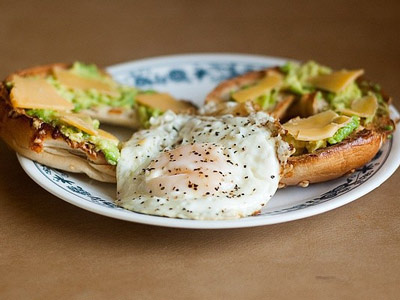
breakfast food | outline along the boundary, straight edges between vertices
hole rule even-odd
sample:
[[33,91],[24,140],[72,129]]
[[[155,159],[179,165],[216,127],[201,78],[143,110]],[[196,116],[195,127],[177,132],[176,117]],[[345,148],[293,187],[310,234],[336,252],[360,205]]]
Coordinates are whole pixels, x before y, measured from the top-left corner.
[[[314,62],[299,64],[290,62],[283,66],[248,73],[221,83],[206,97],[206,105],[197,111],[191,103],[176,100],[168,94],[121,85],[97,67],[76,62],[72,65],[56,64],[24,70],[11,75],[0,85],[0,135],[10,147],[22,155],[46,165],[63,170],[85,174],[94,179],[105,182],[117,182],[117,204],[129,210],[147,214],[179,218],[206,220],[231,219],[258,214],[279,188],[288,185],[299,185],[305,187],[312,183],[334,179],[362,166],[374,157],[384,142],[391,136],[394,126],[389,114],[390,98],[385,95],[379,86],[363,78],[363,70],[347,70],[335,71]],[[100,128],[100,122],[134,129],[143,128],[123,144],[114,136]]]
[[370,82],[362,77],[364,70],[349,70],[333,71],[329,68],[313,62],[308,62],[302,65],[290,62],[283,66],[260,71],[254,71],[226,81],[217,86],[206,98],[207,105],[211,107],[212,114],[226,113],[226,107],[240,115],[246,115],[245,105],[249,106],[249,101],[255,111],[264,110],[278,117],[287,131],[283,138],[295,148],[294,154],[289,158],[287,171],[281,180],[282,185],[297,185],[306,186],[310,183],[326,181],[339,177],[363,165],[372,159],[394,129],[394,122],[390,119],[388,107],[391,99],[384,94],[379,86]]
[[95,65],[86,65],[78,62],[71,65],[63,64],[56,64],[24,70],[11,75],[0,85],[0,135],[10,147],[22,155],[46,165],[71,172],[85,173],[90,177],[97,180],[107,182],[115,182],[115,167],[120,156],[119,140],[111,134],[100,129],[100,120],[106,123],[122,125],[130,127],[147,127],[150,117],[162,114],[165,110],[170,109],[178,111],[192,109],[193,105],[175,100],[167,94],[150,91],[141,91],[135,88],[119,84],[103,71],[99,70]]
[[178,115],[169,112],[164,115],[153,119],[150,129],[136,132],[122,148],[120,161],[117,167],[117,204],[127,209],[147,214],[190,219],[232,219],[257,214],[276,191],[287,157],[292,152],[289,145],[280,138],[280,126],[272,117],[262,112],[243,117],[228,115],[217,117]]

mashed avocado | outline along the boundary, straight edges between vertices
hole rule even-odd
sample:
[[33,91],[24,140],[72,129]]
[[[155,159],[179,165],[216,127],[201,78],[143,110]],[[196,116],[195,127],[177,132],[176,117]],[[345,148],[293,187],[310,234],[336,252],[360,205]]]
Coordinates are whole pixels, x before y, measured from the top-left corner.
[[[266,110],[275,106],[278,101],[278,96],[279,92],[283,91],[287,91],[299,95],[303,95],[315,91],[315,88],[308,84],[309,78],[319,75],[324,74],[328,74],[332,72],[329,68],[318,64],[312,61],[310,61],[304,64],[300,64],[293,62],[289,62],[284,65],[280,68],[281,72],[284,73],[284,80],[283,84],[280,88],[272,90],[254,100],[255,103],[259,104],[262,109]],[[242,86],[241,90],[248,88],[250,86]]]
[[286,142],[290,144],[295,148],[295,153],[292,155],[300,155],[306,153],[311,153],[321,148],[323,148],[327,146],[327,142],[326,140],[314,141],[301,141],[297,140],[292,136],[290,134],[283,136],[283,138]]
[[360,118],[356,116],[352,116],[352,117],[349,123],[345,126],[339,129],[334,135],[334,136],[328,139],[328,143],[332,145],[340,142],[343,140],[359,127],[360,123]]
[[[282,90],[286,89],[296,94],[301,95],[313,92],[317,89],[308,83],[309,79],[319,75],[332,73],[330,68],[320,65],[312,61],[310,61],[302,65],[297,63],[289,62],[280,68],[283,73],[285,74],[284,83]],[[336,93],[322,91],[318,91],[317,100],[329,103],[329,108],[339,112],[341,109],[350,108],[353,100],[358,99],[372,92],[370,91],[363,91],[357,82],[352,82],[340,92]],[[379,106],[378,110],[386,112],[385,108],[385,104],[380,93],[380,86],[373,85],[374,94],[378,100]],[[368,119],[362,118],[362,124],[366,124],[372,121],[373,117]]]
[[150,124],[150,118],[152,117],[156,117],[162,114],[163,113],[159,110],[144,106],[143,107],[142,105],[137,107],[137,113],[140,122],[144,128],[149,128]]
[[55,125],[53,121],[57,119],[56,112],[52,110],[38,109],[28,109],[30,110],[26,110],[26,114],[33,117],[36,117],[42,120],[43,122],[53,124],[51,125]]
[[355,99],[361,98],[363,95],[361,90],[358,86],[357,83],[354,82],[348,85],[342,92],[336,93],[327,93],[326,97],[329,102],[332,109],[336,110],[346,108],[350,108],[351,102]]
[[278,100],[277,95],[278,97],[278,91],[274,89],[259,97],[254,101],[259,104],[262,109],[265,110],[271,107],[275,106]]
[[55,87],[62,97],[72,102],[75,106],[74,112],[78,112],[83,109],[99,106],[124,107],[128,108],[133,107],[135,103],[134,98],[139,91],[135,88],[117,84],[109,77],[101,73],[95,65],[87,65],[79,62],[75,62],[70,70],[74,74],[84,78],[88,78],[95,79],[110,83],[110,85],[116,85],[117,95],[111,95],[102,93],[95,89],[83,90],[75,89],[71,89],[61,84],[54,75],[47,78],[48,82]]
[[285,74],[284,83],[282,89],[286,89],[296,94],[303,95],[314,91],[314,88],[308,84],[308,80],[313,77],[324,74],[328,74],[332,72],[330,68],[320,65],[313,61],[308,62],[303,64],[299,64],[294,62],[289,62],[279,68]]
[[[313,61],[308,62],[303,64],[293,62],[289,62],[284,65],[280,67],[280,71],[284,74],[284,79],[283,84],[281,87],[272,90],[254,100],[255,103],[259,104],[262,109],[266,110],[275,106],[278,101],[278,96],[279,92],[283,91],[287,92],[291,92],[297,95],[302,95],[310,93],[315,91],[315,88],[308,83],[309,79],[318,75],[327,74],[332,72],[330,68],[320,65]],[[247,85],[246,86],[242,86],[240,90],[242,90],[251,87]],[[235,101],[231,96],[231,100]],[[237,91],[233,91],[232,94]]]
[[[279,90],[275,89],[273,89],[256,98],[254,101],[256,103],[260,106],[261,109],[266,110],[275,106],[275,105],[278,101],[278,97]],[[248,88],[254,86],[252,85],[245,85],[240,88],[240,90],[244,90]],[[235,101],[232,96],[236,91],[231,91],[230,96],[230,101]]]
[[75,62],[70,70],[71,70],[71,72],[79,76],[86,78],[98,79],[103,80],[107,80],[110,79],[99,71],[96,65],[92,64],[86,64],[79,62]]
[[358,128],[360,124],[360,118],[356,116],[353,116],[348,124],[341,128],[330,138],[322,140],[316,141],[302,141],[296,140],[292,135],[287,135],[284,137],[285,141],[294,146],[296,150],[295,155],[299,155],[305,153],[311,153],[321,148],[327,147],[329,145],[333,145],[338,143],[342,141],[346,138]]
[[[59,116],[56,111],[39,109],[29,109],[31,110],[26,110],[26,114],[33,117],[37,117],[44,122],[58,128],[62,134],[63,134],[71,140],[79,143],[83,142],[87,142],[92,143],[95,147],[96,151],[100,151],[103,152],[107,162],[112,165],[116,165],[120,157],[120,152],[118,146],[118,142],[109,140],[98,136],[94,136],[87,133],[75,127],[65,124],[61,122]],[[99,127],[99,120],[93,120],[93,127],[97,130]]]
[[[139,111],[140,121],[143,127],[146,127],[151,117],[161,114],[158,110],[148,108],[144,109],[143,106],[135,101],[136,95],[153,91],[141,91],[132,87],[119,84],[99,70],[96,65],[88,64],[84,64],[79,62],[75,62],[70,70],[74,74],[84,78],[90,78],[104,81],[116,86],[117,95],[112,95],[100,92],[95,89],[83,90],[75,89],[71,89],[63,85],[53,76],[48,76],[47,81],[55,87],[62,97],[73,103],[75,107],[74,110],[76,112],[93,107],[105,106],[110,107],[128,108],[133,108]],[[140,111],[146,111],[146,114],[140,113]]]

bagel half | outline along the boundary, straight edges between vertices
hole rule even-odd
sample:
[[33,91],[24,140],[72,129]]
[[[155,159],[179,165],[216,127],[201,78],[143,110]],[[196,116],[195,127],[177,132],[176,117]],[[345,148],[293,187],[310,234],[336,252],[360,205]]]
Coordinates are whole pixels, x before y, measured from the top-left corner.
[[53,67],[69,68],[70,64],[52,64],[19,71],[9,76],[4,82],[0,84],[0,137],[14,150],[21,155],[45,165],[62,170],[75,173],[84,173],[97,181],[116,183],[115,172],[115,166],[108,163],[103,152],[95,149],[97,148],[92,144],[87,142],[78,143],[70,139],[49,123],[45,123],[38,118],[27,115],[24,109],[15,108],[11,105],[10,96],[10,91],[5,84],[11,80],[14,75],[18,75],[22,77],[34,76],[43,77],[49,75]]
[[[395,125],[388,113],[377,116],[371,124],[351,134],[345,139],[339,143],[319,149],[311,153],[307,153],[299,155],[293,155],[288,159],[281,182],[281,186],[299,185],[305,187],[312,183],[322,182],[334,179],[350,173],[369,162],[377,153],[394,129]],[[220,108],[225,103],[231,102],[231,95],[232,91],[237,91],[246,86],[250,86],[256,84],[270,72],[281,72],[279,67],[250,72],[222,82],[207,95],[205,100],[206,104],[212,103],[217,104]],[[275,117],[281,120],[287,120],[297,116],[302,117],[308,117],[326,109],[326,107],[317,105],[315,94],[307,94],[301,97],[292,94],[290,102],[285,102],[286,97],[280,101],[271,109],[267,111]],[[364,82],[363,91],[373,91],[374,84],[361,77],[357,79],[358,83]],[[238,105],[237,108],[232,108],[229,110],[242,116],[245,110],[239,109],[244,105]],[[386,105],[390,105],[391,99],[381,91],[380,94]],[[220,109],[215,109],[213,113],[225,112],[228,110]],[[253,105],[257,111],[257,105]]]

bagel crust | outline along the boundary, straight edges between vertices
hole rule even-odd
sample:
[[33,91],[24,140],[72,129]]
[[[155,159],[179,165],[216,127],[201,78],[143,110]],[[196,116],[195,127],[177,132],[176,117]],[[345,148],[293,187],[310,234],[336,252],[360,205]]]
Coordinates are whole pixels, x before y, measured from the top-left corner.
[[353,136],[335,145],[320,149],[313,153],[290,157],[287,162],[289,171],[285,173],[280,182],[285,185],[297,185],[306,186],[311,183],[323,182],[337,178],[353,171],[369,162],[378,152],[385,139],[385,135],[375,131],[364,129]]
[[[354,133],[340,143],[323,148],[311,153],[294,156],[289,157],[283,172],[283,176],[280,182],[282,186],[298,185],[306,187],[311,183],[322,182],[338,178],[353,171],[369,162],[377,153],[389,134],[393,131],[395,124],[387,115],[379,116],[369,127]],[[221,103],[229,101],[231,92],[238,90],[244,86],[254,84],[267,75],[270,70],[279,71],[279,67],[272,68],[256,71],[252,71],[234,78],[223,81],[206,96],[206,103],[212,102]],[[273,116],[282,120],[298,116],[305,117],[312,115],[318,112],[312,99],[315,94],[298,101],[293,101],[287,97],[270,112]],[[364,87],[365,91],[373,90],[373,84],[361,77],[356,82],[368,82],[368,86]],[[383,99],[388,105],[392,100],[382,92],[380,92]],[[309,111],[306,112],[299,112],[299,104],[301,109]],[[386,127],[392,127],[392,130],[383,129]],[[307,102],[305,106],[303,102]]]

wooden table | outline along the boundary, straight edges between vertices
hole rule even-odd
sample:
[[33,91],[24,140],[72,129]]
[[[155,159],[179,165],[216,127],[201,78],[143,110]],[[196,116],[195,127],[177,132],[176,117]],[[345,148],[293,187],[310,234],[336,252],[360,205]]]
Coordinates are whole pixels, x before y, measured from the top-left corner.
[[[400,197],[398,192],[400,172],[396,173],[377,189],[353,203],[315,217],[277,225],[233,230],[186,230],[154,227],[116,220],[85,211],[53,196],[34,183],[21,169],[13,152],[0,141],[0,299],[400,299]],[[1,1],[0,6],[0,74],[2,78],[14,70],[45,63],[80,60],[105,65],[157,55],[199,52],[235,52],[287,57],[303,60],[313,59],[337,68],[365,68],[368,77],[379,82],[393,97],[398,108],[400,96],[399,73],[400,67],[399,2],[312,1],[290,5],[284,1],[101,1]]]

